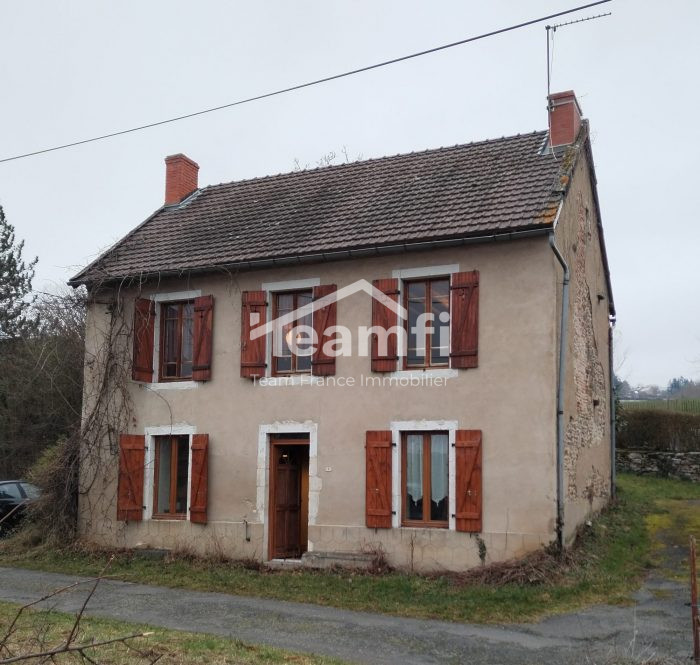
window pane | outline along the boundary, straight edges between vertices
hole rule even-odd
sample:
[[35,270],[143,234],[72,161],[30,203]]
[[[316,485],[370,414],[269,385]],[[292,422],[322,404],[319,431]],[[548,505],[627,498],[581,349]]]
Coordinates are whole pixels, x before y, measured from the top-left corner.
[[[164,323],[164,334],[163,357],[165,364],[173,363],[177,363],[177,317],[175,318],[165,318]],[[166,309],[170,310],[171,306]]]
[[182,338],[181,361],[181,369],[180,376],[184,378],[191,377],[192,373],[193,348],[194,308],[193,303],[185,303],[183,306],[183,321]]
[[177,470],[176,493],[176,501],[175,506],[176,512],[182,514],[187,512],[187,491],[188,479],[189,457],[189,437],[185,436],[181,436],[177,438]]
[[448,517],[448,451],[449,447],[447,434],[431,434],[431,496],[430,519],[434,520],[447,521]]
[[291,372],[291,356],[281,357],[276,358],[276,368],[278,372]]
[[[297,371],[306,371],[310,370],[311,364],[311,360],[310,355],[304,355],[310,352],[312,345],[312,339],[310,339],[308,334],[297,335],[297,350],[298,348],[297,367]],[[311,312],[301,317],[295,322],[295,326],[305,326],[308,328],[304,333],[308,333],[313,324],[312,313]],[[310,304],[312,301],[312,292],[302,292],[297,295],[297,308]],[[300,343],[303,340],[309,340],[308,342]]]
[[408,306],[408,337],[407,360],[407,365],[421,365],[425,364],[425,334],[420,335],[416,330],[416,326],[419,315],[425,313],[425,306],[424,301],[415,302],[409,301]]
[[[297,309],[312,302],[312,292],[308,291],[309,292],[301,292],[297,294]],[[310,318],[309,321],[310,323]]]
[[[433,333],[431,341],[431,364],[447,364],[449,355],[449,311],[449,280],[436,280],[431,283],[431,298],[432,302],[431,309],[433,316]],[[448,320],[444,321],[439,317],[442,315]]]
[[443,303],[434,301],[432,305],[432,311],[434,318],[432,323],[433,333],[431,340],[431,364],[447,364],[449,353],[449,319],[443,322],[440,318],[441,313],[444,315],[449,313],[449,309]]
[[158,476],[157,480],[158,484],[156,502],[156,512],[159,514],[166,514],[170,512],[170,491],[171,469],[171,443],[170,438],[165,436],[156,438],[156,453],[158,457]]
[[419,434],[409,434],[406,438],[406,518],[412,520],[423,520],[423,436]]
[[426,282],[409,282],[407,285],[407,294],[409,300],[417,300],[424,301],[426,294]]
[[293,310],[293,301],[294,297],[292,293],[282,293],[277,295],[277,314],[280,315],[289,312]]
[[449,280],[445,279],[438,280],[431,281],[431,295],[433,302],[441,302],[447,306],[449,301]]

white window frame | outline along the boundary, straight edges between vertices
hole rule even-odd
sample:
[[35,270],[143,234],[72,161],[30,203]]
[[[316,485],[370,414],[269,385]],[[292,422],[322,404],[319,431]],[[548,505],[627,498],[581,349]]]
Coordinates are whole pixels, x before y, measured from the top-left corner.
[[[274,294],[287,291],[307,290],[320,285],[320,277],[309,277],[311,278],[262,283],[261,290],[266,291],[266,321],[271,321],[273,308],[272,301]],[[283,376],[285,380],[274,384],[263,383],[265,387],[312,385],[319,382],[320,377],[307,374],[291,374]],[[267,335],[266,344],[266,364],[265,377],[273,377],[272,371],[274,335],[274,330]],[[256,385],[262,385],[258,381]]]
[[160,382],[158,380],[160,367],[160,344],[161,304],[169,302],[188,300],[193,300],[203,294],[199,288],[195,290],[191,290],[171,292],[162,292],[150,295],[150,299],[156,304],[156,310],[154,322],[153,372],[152,381],[147,384],[148,388],[154,390],[174,390],[193,389],[199,387],[199,382],[192,380]]
[[[412,268],[396,269],[392,271],[392,277],[398,279],[399,291],[399,304],[403,305],[404,291],[404,281],[425,278],[447,277],[450,281],[450,288],[452,283],[451,278],[452,273],[460,272],[460,264],[447,264],[445,265],[426,266]],[[406,349],[404,344],[398,350],[397,370],[389,374],[390,377],[400,378],[405,377],[411,378],[434,379],[440,378],[445,379],[458,377],[458,370],[450,367],[442,368],[410,369],[403,369]],[[407,344],[407,334],[405,338]]]
[[159,522],[181,522],[181,519],[154,518],[153,496],[155,480],[155,437],[160,436],[178,436],[187,435],[189,439],[188,472],[187,485],[187,502],[186,521],[190,521],[191,482],[192,470],[192,445],[193,435],[197,433],[196,427],[188,424],[178,424],[176,425],[146,427],[144,431],[146,448],[145,453],[144,476],[144,520],[151,520]]
[[456,530],[456,520],[454,516],[456,512],[456,500],[455,496],[456,488],[456,462],[455,447],[458,424],[457,420],[418,420],[414,421],[392,421],[390,427],[392,434],[392,528],[431,528],[429,527],[401,527],[403,506],[402,501],[402,466],[401,462],[402,434],[406,432],[427,431],[440,431],[448,433],[448,528],[451,532]]

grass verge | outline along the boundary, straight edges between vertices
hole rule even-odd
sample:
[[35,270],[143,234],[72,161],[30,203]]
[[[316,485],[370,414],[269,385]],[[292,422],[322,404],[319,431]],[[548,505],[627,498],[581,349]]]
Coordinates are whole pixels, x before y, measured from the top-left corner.
[[[197,664],[218,665],[269,665],[285,664],[306,665],[340,665],[341,661],[321,657],[298,654],[268,647],[248,645],[242,642],[209,635],[166,630],[142,625],[97,618],[83,617],[74,644],[80,644],[117,638],[128,635],[152,631],[153,635],[129,641],[129,647],[120,643],[88,650],[87,655],[102,664],[122,665],[152,662],[159,655],[157,662],[164,665]],[[73,625],[75,617],[69,614],[50,611],[29,611],[24,613],[7,645],[13,655],[39,652],[63,644]],[[16,615],[19,606],[0,601],[0,641],[5,634],[4,626],[8,626]],[[63,664],[88,662],[76,653],[57,656],[55,662]],[[8,652],[1,652],[0,659],[7,656]],[[41,660],[27,662],[47,662]]]
[[[499,585],[469,582],[450,574],[425,576],[396,571],[380,575],[343,571],[267,571],[233,562],[210,561],[176,556],[163,561],[143,558],[128,552],[118,553],[110,569],[111,577],[134,582],[296,601],[403,616],[483,623],[533,621],[545,615],[567,611],[595,603],[627,603],[648,570],[658,564],[653,550],[654,520],[666,512],[664,501],[681,501],[700,498],[700,485],[681,481],[624,475],[619,477],[618,501],[601,515],[583,532],[572,564],[567,566],[553,579],[535,584],[513,583]],[[0,565],[13,566],[84,575],[96,575],[103,569],[108,554],[75,550],[39,550],[17,553],[0,549]]]

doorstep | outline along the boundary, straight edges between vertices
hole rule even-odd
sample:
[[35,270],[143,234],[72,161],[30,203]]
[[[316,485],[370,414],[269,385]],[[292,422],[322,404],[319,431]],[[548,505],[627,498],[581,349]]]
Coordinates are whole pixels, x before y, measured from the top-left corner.
[[269,569],[274,570],[291,570],[303,568],[305,565],[302,559],[272,559],[265,562],[265,566]]
[[305,566],[311,568],[328,568],[339,567],[353,569],[367,569],[371,568],[375,558],[375,554],[363,552],[354,552],[332,551],[327,552],[319,551],[312,551],[302,554],[302,560]]

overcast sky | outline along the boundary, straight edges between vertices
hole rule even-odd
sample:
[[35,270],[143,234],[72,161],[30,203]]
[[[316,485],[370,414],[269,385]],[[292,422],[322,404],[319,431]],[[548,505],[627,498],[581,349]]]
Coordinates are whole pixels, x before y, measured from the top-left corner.
[[[23,2],[0,2],[0,158],[129,127],[228,102],[453,41],[581,4],[584,0],[490,1],[271,1],[265,2],[153,0]],[[0,204],[26,244],[26,254],[40,257],[34,288],[54,291],[75,272],[161,205],[164,187],[164,156],[182,151],[200,164],[200,186],[293,170],[294,160],[311,165],[329,151],[376,157],[546,128],[545,28],[538,25],[393,66],[264,101],[109,140],[0,165]],[[614,16],[557,30],[554,44],[553,91],[574,89],[591,124],[599,190],[618,315],[620,374],[634,383],[665,383],[674,375],[700,378],[700,311],[698,293],[700,230],[696,201],[700,95],[698,89],[700,5],[696,0],[616,0],[576,16],[612,11]]]

